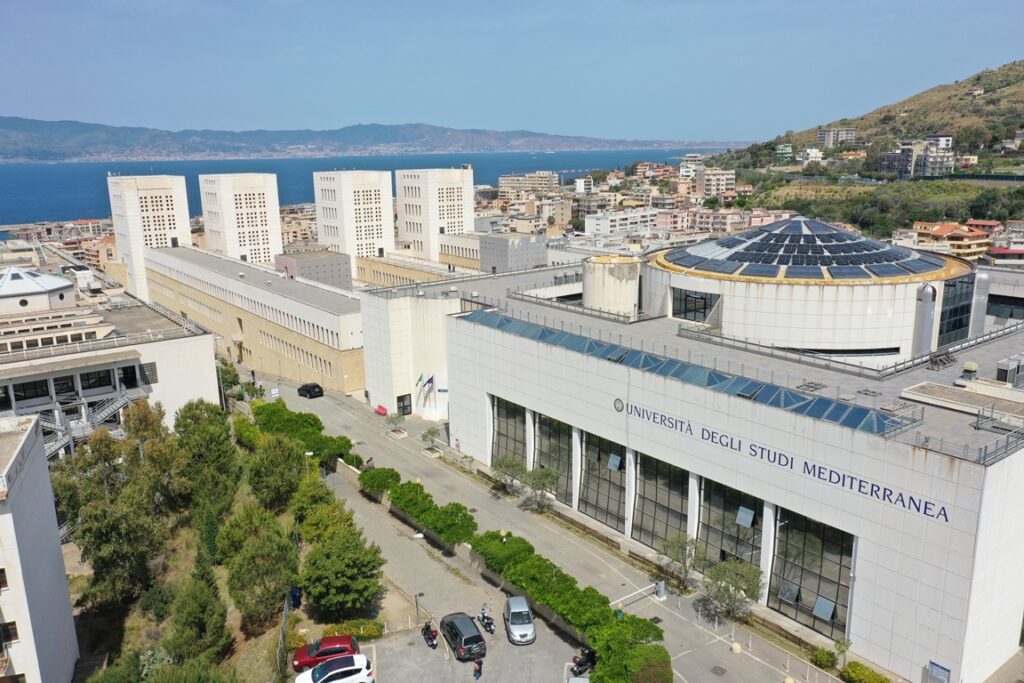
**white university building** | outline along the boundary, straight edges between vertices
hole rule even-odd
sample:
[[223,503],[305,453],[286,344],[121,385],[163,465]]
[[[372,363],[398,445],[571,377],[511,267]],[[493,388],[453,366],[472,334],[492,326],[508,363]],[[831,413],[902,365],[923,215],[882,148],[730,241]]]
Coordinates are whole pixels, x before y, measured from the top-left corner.
[[127,267],[127,286],[130,292],[141,299],[149,300],[145,274],[144,249],[191,245],[191,237],[187,196],[184,176],[153,175],[149,176],[108,176],[107,181],[116,244],[121,258]]
[[459,169],[432,169],[396,171],[396,198],[398,225],[398,241],[409,245],[409,255],[419,258],[437,262],[440,254],[439,235],[462,234],[474,230],[474,199],[473,172],[471,166],[465,165]]
[[[280,213],[276,175],[257,173],[198,175],[207,250],[235,259],[260,264],[272,264],[275,256],[283,253]],[[179,246],[190,246],[189,242]]]
[[372,406],[449,421],[451,446],[487,465],[498,455],[516,455],[530,468],[550,468],[560,475],[554,495],[565,513],[601,532],[623,549],[653,557],[662,540],[680,532],[699,540],[710,565],[731,557],[760,567],[767,585],[758,611],[806,641],[826,644],[843,636],[853,641],[852,654],[915,683],[982,682],[1019,650],[1024,619],[1024,574],[1020,570],[1024,501],[1024,323],[988,313],[989,277],[970,262],[877,242],[820,222],[797,217],[697,245],[660,250],[643,258],[602,258],[534,271],[366,292],[363,305],[367,393]]
[[38,418],[32,416],[0,417],[0,576],[0,604],[2,647],[0,651],[0,680],[27,683],[68,683],[72,678],[79,651],[58,531],[58,527],[43,437]]
[[354,257],[382,257],[394,251],[395,244],[394,216],[391,174],[386,171],[332,171],[314,173],[314,190],[319,242],[328,246],[331,250]]

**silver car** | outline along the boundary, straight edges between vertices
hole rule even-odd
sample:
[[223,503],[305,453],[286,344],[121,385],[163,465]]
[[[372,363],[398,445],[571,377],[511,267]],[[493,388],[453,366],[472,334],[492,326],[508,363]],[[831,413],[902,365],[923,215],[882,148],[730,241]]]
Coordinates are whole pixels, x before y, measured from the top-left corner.
[[536,638],[536,631],[534,623],[534,617],[526,599],[522,597],[509,597],[505,603],[503,617],[507,635],[512,644],[523,645],[533,643]]

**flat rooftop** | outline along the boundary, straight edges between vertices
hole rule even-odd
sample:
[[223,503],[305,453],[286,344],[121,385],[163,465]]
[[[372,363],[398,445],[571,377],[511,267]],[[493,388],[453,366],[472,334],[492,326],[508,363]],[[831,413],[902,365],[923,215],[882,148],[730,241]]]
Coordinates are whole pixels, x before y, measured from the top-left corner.
[[359,300],[357,296],[329,286],[291,280],[283,273],[188,247],[172,247],[154,250],[148,253],[159,255],[160,262],[175,261],[194,266],[230,279],[244,282],[249,286],[339,315],[348,315],[360,312]]
[[0,488],[5,497],[7,488],[6,473],[12,460],[19,450],[27,434],[36,418],[35,416],[19,416],[17,417],[0,418]]
[[979,376],[994,380],[997,361],[1019,353],[1024,347],[1024,327],[954,353],[954,361],[942,368],[925,363],[881,376],[871,368],[858,368],[818,357],[733,343],[728,340],[680,334],[680,321],[668,316],[628,323],[584,311],[568,304],[519,298],[513,294],[547,287],[583,271],[581,263],[506,274],[478,276],[410,286],[370,290],[371,294],[390,298],[415,295],[422,290],[427,298],[462,298],[489,307],[506,316],[727,373],[784,387],[811,397],[821,397],[897,414],[912,412],[919,421],[914,426],[888,438],[970,460],[977,460],[977,449],[1004,439],[1005,433],[976,428],[976,417],[951,409],[917,403],[901,396],[906,389],[925,382],[952,387],[962,373],[964,362],[975,361],[980,368]]

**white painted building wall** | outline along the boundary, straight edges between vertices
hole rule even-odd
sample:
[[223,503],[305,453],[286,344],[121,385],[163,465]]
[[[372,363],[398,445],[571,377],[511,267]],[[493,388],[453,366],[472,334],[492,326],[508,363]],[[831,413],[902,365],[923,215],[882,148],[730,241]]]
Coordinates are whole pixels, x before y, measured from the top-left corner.
[[[913,681],[920,680],[922,668],[932,660],[953,670],[953,681],[982,681],[997,653],[983,661],[970,649],[961,665],[961,643],[983,642],[984,637],[967,637],[968,619],[983,618],[985,602],[968,615],[973,573],[980,578],[1001,562],[1012,572],[1020,551],[1008,536],[1000,536],[988,552],[974,558],[979,519],[979,502],[987,481],[984,467],[734,397],[449,317],[448,324],[449,415],[451,440],[461,451],[485,463],[490,463],[490,395],[495,395],[587,431],[857,536],[848,630],[854,652]],[[815,464],[933,501],[947,511],[948,522],[825,482],[803,473],[803,463]],[[687,420],[694,436],[616,410],[615,399]],[[754,443],[792,455],[793,469],[767,463],[741,447]],[[741,439],[740,452],[711,443],[703,429]],[[1021,625],[1009,623],[1015,604],[996,622],[1017,637]],[[1006,470],[1018,468],[1019,453],[1006,462]],[[1011,489],[1020,491],[1020,474],[1015,471]],[[998,497],[990,503],[994,515],[1000,506]],[[1017,578],[1006,589],[1016,590]]]
[[439,235],[460,234],[474,230],[474,204],[473,171],[469,166],[458,169],[435,169],[403,170],[395,172],[398,241],[409,244],[409,255],[435,262],[439,261]]
[[277,181],[276,174],[241,173],[227,174],[198,175],[207,249],[211,252],[251,263],[264,264],[273,263],[273,257],[283,252]]
[[15,622],[19,637],[5,646],[10,659],[7,673],[23,674],[25,683],[68,683],[72,678],[79,651],[58,531],[52,491],[42,435],[35,417],[0,419],[0,446],[8,460],[0,475],[0,487],[7,492],[0,505],[0,562],[7,576],[7,587],[0,592],[0,612],[5,623]]
[[319,241],[333,251],[359,257],[381,257],[391,254],[395,249],[394,208],[393,202],[391,173],[386,171],[330,171],[314,173],[314,190]]
[[409,394],[412,399],[413,414],[431,420],[444,420],[448,414],[448,360],[446,351],[447,315],[461,311],[460,298],[435,298],[402,296],[393,298],[362,294],[361,305],[363,320],[365,381],[370,403],[374,407],[382,405],[391,413],[398,411],[398,397]]
[[184,176],[153,175],[149,176],[108,176],[107,181],[115,240],[120,257],[127,267],[128,280],[125,284],[129,292],[146,301],[150,300],[145,274],[145,249],[191,245],[188,203]]

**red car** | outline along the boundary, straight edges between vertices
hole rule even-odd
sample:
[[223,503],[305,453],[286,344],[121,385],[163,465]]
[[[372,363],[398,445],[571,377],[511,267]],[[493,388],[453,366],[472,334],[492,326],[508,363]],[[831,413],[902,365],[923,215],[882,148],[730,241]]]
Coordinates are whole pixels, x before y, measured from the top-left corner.
[[325,637],[308,645],[300,647],[293,656],[293,671],[298,672],[305,671],[323,662],[336,657],[356,654],[360,652],[358,642],[350,635]]

